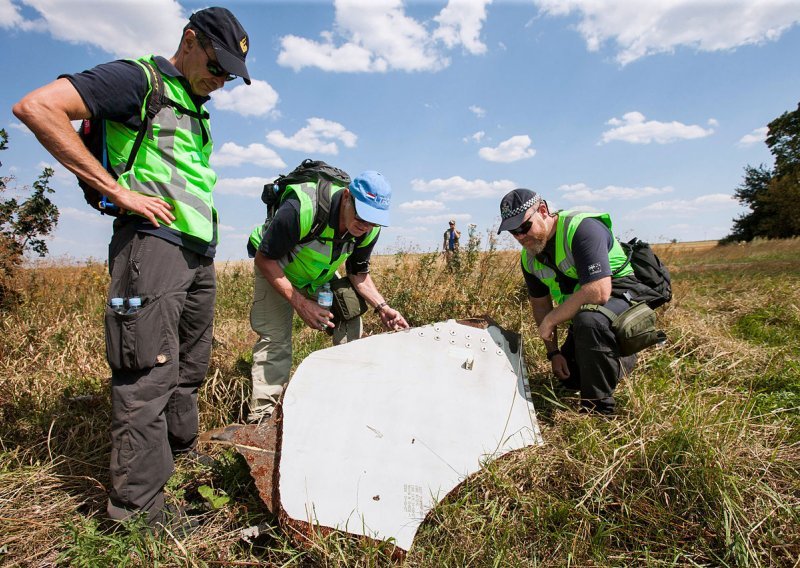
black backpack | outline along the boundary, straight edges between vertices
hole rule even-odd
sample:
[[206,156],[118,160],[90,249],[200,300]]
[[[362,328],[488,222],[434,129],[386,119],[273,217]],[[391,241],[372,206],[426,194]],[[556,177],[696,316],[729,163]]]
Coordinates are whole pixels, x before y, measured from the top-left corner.
[[[154,116],[168,103],[168,99],[164,96],[164,84],[161,75],[149,61],[140,61],[144,66],[149,77],[150,92],[143,104],[147,108],[145,118],[142,122],[124,170],[125,173],[131,169],[146,132]],[[108,163],[105,127],[105,120],[92,118],[83,120],[78,132],[79,137],[94,156],[116,180],[118,177]],[[108,200],[107,197],[78,177],[78,184],[82,188],[85,199],[90,206],[104,214],[117,217],[121,215],[120,208]]]
[[646,295],[646,303],[654,309],[672,300],[671,280],[669,271],[654,252],[649,244],[636,238],[634,238],[627,242],[619,242],[627,256],[627,260],[614,274],[624,269],[628,264],[632,265],[636,279],[650,289],[652,293]]
[[351,180],[350,176],[341,169],[331,166],[323,161],[306,159],[287,175],[281,175],[272,182],[265,185],[262,194],[262,200],[267,206],[268,220],[272,218],[285,197],[287,186],[310,182],[316,182],[317,198],[317,208],[311,230],[299,243],[305,243],[315,240],[329,222],[331,202],[329,188],[332,182],[338,185],[347,186]]

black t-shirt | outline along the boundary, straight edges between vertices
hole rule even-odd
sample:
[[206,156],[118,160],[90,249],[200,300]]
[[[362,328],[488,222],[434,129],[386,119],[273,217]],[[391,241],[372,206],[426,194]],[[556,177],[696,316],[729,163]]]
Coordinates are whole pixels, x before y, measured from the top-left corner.
[[[285,257],[300,242],[300,201],[294,197],[288,197],[278,209],[266,229],[259,247],[259,251],[268,258],[275,260]],[[356,248],[346,262],[347,274],[359,274],[368,273],[371,255],[379,235],[367,246],[358,247],[370,233],[368,232],[361,236],[354,238]],[[343,247],[346,234],[339,231],[338,224],[342,192],[340,191],[332,196],[330,215],[328,225],[334,229],[333,257],[338,257]]]
[[[138,130],[141,125],[141,106],[147,93],[148,83],[145,73],[137,64],[129,60],[119,60],[99,65],[89,70],[74,74],[66,74],[59,77],[68,79],[78,92],[93,118],[119,122],[134,130]],[[149,221],[137,215],[128,215],[117,219],[114,224],[137,223],[137,231],[151,234],[210,258],[214,258],[216,247],[215,241],[210,244],[195,240],[165,226],[154,227]],[[187,92],[191,94],[190,85],[175,66],[163,57],[155,56],[155,61],[160,71],[166,76],[178,78],[185,88]],[[190,95],[198,108],[207,101],[210,97]]]
[[[571,248],[578,274],[577,282],[573,279],[556,270],[556,276],[561,290],[565,293],[571,293],[577,283],[582,286],[588,283],[612,275],[608,255],[615,242],[611,233],[603,222],[594,218],[585,218],[579,224],[573,236]],[[540,280],[523,269],[523,273],[528,291],[529,296],[536,298],[546,297],[550,294],[549,288]],[[547,243],[545,248],[539,256],[540,260],[551,267],[555,267],[555,237]]]

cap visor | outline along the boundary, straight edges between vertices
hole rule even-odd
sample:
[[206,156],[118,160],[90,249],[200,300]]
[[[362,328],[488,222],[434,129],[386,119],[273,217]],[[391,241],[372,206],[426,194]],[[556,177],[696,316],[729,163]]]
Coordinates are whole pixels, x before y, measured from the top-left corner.
[[521,225],[524,220],[525,214],[527,212],[522,212],[522,213],[504,220],[501,223],[498,229],[497,234],[499,234],[503,231],[507,231],[512,230],[517,228]]
[[243,61],[237,57],[229,53],[227,50],[220,46],[212,39],[212,44],[219,63],[222,68],[230,74],[243,78],[244,82],[249,85],[251,82],[248,71]]
[[389,210],[385,210],[373,208],[361,202],[356,199],[355,201],[356,212],[357,216],[364,221],[381,226],[389,226],[390,220]]

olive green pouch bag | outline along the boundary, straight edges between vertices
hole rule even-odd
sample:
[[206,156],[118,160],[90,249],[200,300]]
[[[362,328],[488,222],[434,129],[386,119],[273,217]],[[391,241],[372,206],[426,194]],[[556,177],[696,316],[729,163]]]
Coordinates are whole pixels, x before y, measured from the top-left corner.
[[603,313],[611,322],[611,329],[614,333],[616,338],[620,355],[627,356],[634,354],[646,348],[666,341],[667,337],[663,331],[656,329],[656,313],[645,302],[633,303],[627,310],[618,315],[603,306],[592,304],[587,304],[581,307],[581,311],[593,311]]
[[362,315],[368,310],[368,306],[366,302],[357,292],[347,276],[330,280],[330,286],[333,293],[333,303],[331,311],[334,315],[334,322],[345,321],[349,321]]

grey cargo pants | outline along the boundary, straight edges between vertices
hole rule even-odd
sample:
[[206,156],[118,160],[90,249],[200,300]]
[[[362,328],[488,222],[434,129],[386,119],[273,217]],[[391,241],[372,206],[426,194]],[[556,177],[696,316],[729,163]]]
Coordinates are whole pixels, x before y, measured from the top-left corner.
[[173,455],[191,450],[196,443],[198,432],[198,390],[206,375],[210,358],[216,285],[213,260],[154,236],[136,232],[135,222],[116,227],[109,249],[110,297],[141,297],[142,307],[137,314],[117,315],[107,307],[105,316],[107,358],[112,371],[111,476],[108,513],[112,519],[123,520],[138,512],[147,513],[149,522],[156,520],[164,504],[163,486],[174,471]]
[[[574,316],[565,341],[561,349],[562,353],[567,361],[571,377],[563,383],[565,387],[580,390],[582,407],[606,414],[615,412],[615,400],[612,395],[620,379],[631,372],[636,362],[636,355],[621,358],[618,354],[617,345],[608,317],[598,312],[584,311]],[[619,315],[631,305],[623,299],[612,297],[604,306]]]

